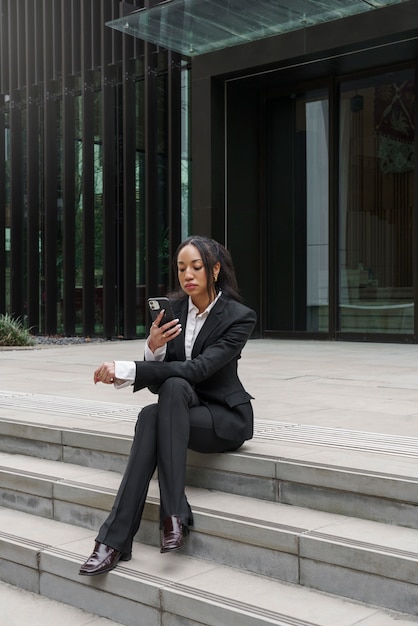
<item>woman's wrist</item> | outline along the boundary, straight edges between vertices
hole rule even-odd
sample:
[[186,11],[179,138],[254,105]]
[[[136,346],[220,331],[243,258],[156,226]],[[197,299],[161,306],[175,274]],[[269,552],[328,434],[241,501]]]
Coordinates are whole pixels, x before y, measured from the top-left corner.
[[148,347],[152,353],[154,353],[158,346],[153,345],[153,342],[150,340],[148,343]]
[[147,345],[150,351],[154,354],[156,350],[157,350],[162,346],[158,346],[152,339],[151,334],[148,338],[147,343]]

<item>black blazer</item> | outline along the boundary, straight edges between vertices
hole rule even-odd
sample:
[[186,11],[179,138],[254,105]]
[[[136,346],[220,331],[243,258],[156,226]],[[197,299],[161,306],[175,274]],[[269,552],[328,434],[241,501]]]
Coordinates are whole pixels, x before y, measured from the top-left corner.
[[[136,361],[136,376],[134,384],[134,392],[149,386],[154,391],[166,380],[171,377],[180,377],[186,379],[194,388],[202,403],[206,405],[212,414],[215,432],[218,436],[235,441],[249,439],[253,436],[253,411],[250,401],[252,397],[244,389],[237,372],[237,364],[243,349],[256,323],[256,315],[254,311],[222,294],[210,312],[194,343],[191,360],[185,360],[184,332],[167,344],[165,361]],[[173,303],[174,312],[185,330],[188,310],[188,297]]]

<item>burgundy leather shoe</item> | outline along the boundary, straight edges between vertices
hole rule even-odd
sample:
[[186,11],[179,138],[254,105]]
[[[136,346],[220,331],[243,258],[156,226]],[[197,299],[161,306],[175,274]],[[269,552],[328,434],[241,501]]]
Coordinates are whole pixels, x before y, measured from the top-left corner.
[[161,554],[170,551],[178,550],[184,547],[184,536],[189,535],[189,530],[187,526],[182,523],[181,519],[177,516],[174,515],[166,518],[163,522],[163,527],[161,531]]
[[125,554],[100,542],[96,542],[94,549],[91,555],[81,567],[79,571],[79,575],[85,575],[89,576],[101,574],[110,571],[115,568],[119,561],[129,561],[131,558],[131,554]]

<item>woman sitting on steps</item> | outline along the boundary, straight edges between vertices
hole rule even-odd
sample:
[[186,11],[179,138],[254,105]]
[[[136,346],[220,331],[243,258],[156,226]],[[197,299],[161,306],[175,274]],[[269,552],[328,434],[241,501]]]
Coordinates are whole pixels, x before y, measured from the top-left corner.
[[160,492],[161,553],[183,548],[189,526],[193,525],[193,516],[185,494],[187,448],[202,453],[216,453],[236,450],[253,435],[253,414],[250,395],[245,391],[237,373],[237,362],[256,322],[256,313],[241,303],[230,253],[222,245],[211,239],[197,236],[188,238],[177,249],[175,260],[180,288],[172,301],[176,320],[161,325],[163,310],[151,326],[145,349],[145,360],[134,362],[119,361],[102,363],[94,373],[94,381],[121,387],[131,384],[134,391],[148,387],[158,392],[158,403],[144,407],[139,415],[128,463],[112,509],[99,531],[92,554],[80,568],[80,575],[98,575],[112,570],[120,562],[130,560],[134,537],[139,527],[151,478],[157,467]]

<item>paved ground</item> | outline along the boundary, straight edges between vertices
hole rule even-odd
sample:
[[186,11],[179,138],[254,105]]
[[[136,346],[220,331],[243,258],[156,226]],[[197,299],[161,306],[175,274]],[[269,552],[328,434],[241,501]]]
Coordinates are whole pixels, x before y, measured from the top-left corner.
[[[256,421],[268,421],[278,425],[284,422],[319,429],[346,429],[364,434],[372,441],[379,436],[385,436],[389,446],[400,437],[418,438],[418,345],[377,344],[306,341],[252,340],[246,346],[240,366],[240,375],[248,391],[255,396],[254,405]],[[155,396],[146,390],[133,394],[130,389],[117,391],[111,386],[93,385],[93,371],[102,361],[117,359],[125,360],[142,359],[144,342],[139,340],[59,346],[38,346],[33,349],[0,349],[0,392],[22,392],[139,406],[155,401]],[[70,624],[74,626],[115,624],[80,611],[21,591],[0,583],[1,623],[7,626]],[[399,461],[412,473],[418,473],[417,455],[413,452],[408,459]],[[270,440],[268,444],[270,453],[277,446],[278,455],[283,449],[283,442]],[[322,455],[341,454],[338,450],[332,450],[332,442]],[[418,441],[408,440],[408,446],[412,441],[412,449],[418,451]]]
[[[252,340],[246,345],[240,365],[240,375],[247,389],[254,397],[255,418],[390,434],[418,436],[418,345],[377,344],[306,341]],[[118,359],[142,359],[144,342],[140,340],[61,346],[41,346],[34,349],[0,350],[0,390],[48,394],[72,398],[129,404],[141,406],[156,399],[147,389],[133,394],[129,388],[117,391],[111,386],[93,385],[93,371],[102,361]]]

